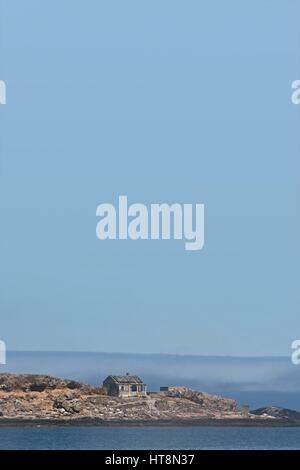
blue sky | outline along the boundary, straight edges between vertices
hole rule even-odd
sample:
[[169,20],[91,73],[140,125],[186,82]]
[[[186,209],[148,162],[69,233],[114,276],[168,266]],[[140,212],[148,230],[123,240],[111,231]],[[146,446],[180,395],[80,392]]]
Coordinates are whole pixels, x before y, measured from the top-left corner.
[[[109,351],[228,355],[289,355],[291,341],[300,336],[299,303],[299,198],[300,108],[291,104],[291,81],[300,78],[300,4],[297,0],[207,1],[76,1],[1,0],[0,72],[7,85],[7,104],[0,109],[1,164],[0,171],[1,254],[0,277],[0,337],[14,350],[42,350]],[[103,202],[116,203],[120,194],[126,194],[132,203],[180,202],[205,203],[205,248],[199,252],[185,252],[182,241],[98,241],[95,235],[97,205]]]

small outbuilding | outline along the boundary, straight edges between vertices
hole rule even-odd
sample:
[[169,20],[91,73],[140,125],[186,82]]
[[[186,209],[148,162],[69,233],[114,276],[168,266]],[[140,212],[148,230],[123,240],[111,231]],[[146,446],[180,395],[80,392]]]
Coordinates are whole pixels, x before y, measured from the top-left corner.
[[147,387],[139,377],[135,375],[131,375],[128,373],[125,375],[109,375],[103,382],[103,387],[106,391],[108,395],[112,396],[125,397],[132,397],[147,396]]

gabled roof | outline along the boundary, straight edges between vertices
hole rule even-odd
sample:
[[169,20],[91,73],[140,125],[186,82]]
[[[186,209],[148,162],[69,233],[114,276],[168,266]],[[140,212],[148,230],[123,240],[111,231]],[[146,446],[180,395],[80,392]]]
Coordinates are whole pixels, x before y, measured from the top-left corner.
[[143,382],[138,376],[134,375],[109,375],[106,380],[109,378],[110,378],[115,382],[119,384],[143,384]]

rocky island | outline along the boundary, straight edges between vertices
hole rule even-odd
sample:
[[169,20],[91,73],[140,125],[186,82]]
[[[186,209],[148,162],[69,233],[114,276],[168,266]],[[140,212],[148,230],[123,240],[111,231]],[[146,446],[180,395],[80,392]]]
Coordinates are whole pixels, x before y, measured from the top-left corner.
[[246,409],[239,410],[234,400],[197,391],[182,387],[170,387],[167,391],[151,392],[141,397],[121,397],[109,396],[104,388],[80,383],[72,380],[63,380],[45,375],[11,374],[0,374],[0,426],[16,426],[57,425],[64,426],[91,425],[106,426],[139,425],[144,426],[163,425],[167,426],[190,425],[237,426],[276,426],[281,425],[300,426],[300,412],[272,407],[255,410],[250,412]]

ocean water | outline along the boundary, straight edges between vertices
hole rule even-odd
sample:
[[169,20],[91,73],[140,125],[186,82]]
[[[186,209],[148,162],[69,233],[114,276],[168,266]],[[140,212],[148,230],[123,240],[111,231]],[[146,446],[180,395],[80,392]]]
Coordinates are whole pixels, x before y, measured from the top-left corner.
[[24,450],[37,449],[78,449],[87,450],[102,449],[106,450],[165,449],[169,450],[182,449],[266,449],[300,449],[300,428],[254,428],[190,427],[134,427],[106,428],[102,427],[46,428],[0,428],[0,449],[20,449]]

